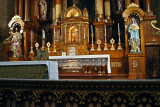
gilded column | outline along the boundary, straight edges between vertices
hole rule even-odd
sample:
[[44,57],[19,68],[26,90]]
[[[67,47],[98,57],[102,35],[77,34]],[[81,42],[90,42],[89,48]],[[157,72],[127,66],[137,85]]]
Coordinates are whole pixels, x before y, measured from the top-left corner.
[[131,3],[131,0],[125,0],[126,7],[127,9],[127,5],[128,7]]
[[134,0],[135,4],[140,5],[140,1],[138,0]]
[[146,10],[147,12],[151,12],[151,7],[150,0],[146,0]]
[[103,16],[103,0],[95,0],[96,10],[96,16],[102,18]]
[[56,9],[55,4],[55,0],[53,0],[53,8],[52,13],[53,11],[52,16],[52,20],[55,21],[56,17]]
[[19,15],[23,20],[22,15],[23,17],[23,0],[19,0]]
[[29,21],[29,1],[27,0],[25,0],[25,19],[23,20],[28,21]]
[[19,14],[18,13],[18,11],[17,0],[15,0],[15,15]]
[[81,42],[81,25],[82,24],[78,25],[78,33],[79,37],[78,38],[78,42]]
[[105,0],[105,15],[106,19],[110,20],[111,18],[111,11],[110,4],[110,0]]
[[56,7],[55,5],[56,9],[56,19],[58,22],[61,14],[61,0],[56,0]]

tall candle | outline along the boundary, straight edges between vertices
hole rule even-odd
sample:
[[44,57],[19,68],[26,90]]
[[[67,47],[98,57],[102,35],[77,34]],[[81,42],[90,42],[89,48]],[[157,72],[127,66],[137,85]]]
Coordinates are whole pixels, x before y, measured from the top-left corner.
[[105,35],[106,33],[106,25],[105,23],[104,27]]
[[31,33],[31,46],[34,41],[34,33],[32,29],[30,33]]
[[118,22],[118,32],[120,35],[120,27]]
[[42,30],[42,35],[44,39],[45,37],[45,32],[46,31]]
[[93,36],[93,26],[91,24],[91,33]]

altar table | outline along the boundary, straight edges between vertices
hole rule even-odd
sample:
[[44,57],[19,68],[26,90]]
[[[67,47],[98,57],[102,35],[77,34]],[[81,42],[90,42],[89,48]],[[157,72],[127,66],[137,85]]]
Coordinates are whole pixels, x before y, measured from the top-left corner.
[[55,61],[14,61],[12,62],[0,62],[0,78],[18,78],[25,79],[23,78],[28,79],[43,79],[45,78],[43,77],[47,75],[47,79],[48,78],[51,80],[57,80],[59,79],[58,72],[58,63]]

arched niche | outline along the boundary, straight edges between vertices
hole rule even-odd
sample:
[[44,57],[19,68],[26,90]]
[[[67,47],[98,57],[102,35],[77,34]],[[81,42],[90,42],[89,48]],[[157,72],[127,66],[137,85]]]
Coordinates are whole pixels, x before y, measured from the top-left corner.
[[130,48],[129,43],[128,39],[129,41],[129,36],[130,36],[128,32],[128,28],[131,23],[131,20],[134,19],[135,19],[135,20],[139,27],[139,31],[140,47],[141,53],[144,54],[145,52],[144,40],[143,31],[143,20],[145,13],[137,4],[133,3],[132,2],[122,14],[123,19],[124,17],[125,25],[125,43],[126,53],[130,53]]
[[16,15],[15,15],[9,23],[8,26],[10,29],[14,30],[14,28],[18,26],[19,28],[19,32],[22,33],[23,33],[24,27],[24,23],[20,16]]
[[68,41],[69,43],[78,42],[78,27],[74,25],[69,28]]

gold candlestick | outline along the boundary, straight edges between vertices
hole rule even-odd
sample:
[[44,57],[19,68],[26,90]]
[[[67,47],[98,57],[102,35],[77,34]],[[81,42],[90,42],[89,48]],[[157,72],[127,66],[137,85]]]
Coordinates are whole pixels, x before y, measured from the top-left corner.
[[118,33],[119,39],[118,46],[117,50],[123,50],[121,46],[120,33]]
[[111,45],[112,45],[110,50],[115,50],[115,49],[114,45],[115,41],[113,38],[110,40]]
[[48,53],[50,53],[50,49],[49,49],[51,45],[49,42],[46,44],[48,48]]
[[94,37],[92,33],[92,37],[91,35],[92,39],[91,50],[89,51],[95,51],[94,47],[94,43],[93,38]]
[[36,49],[37,51],[39,46],[38,42],[35,44]]

